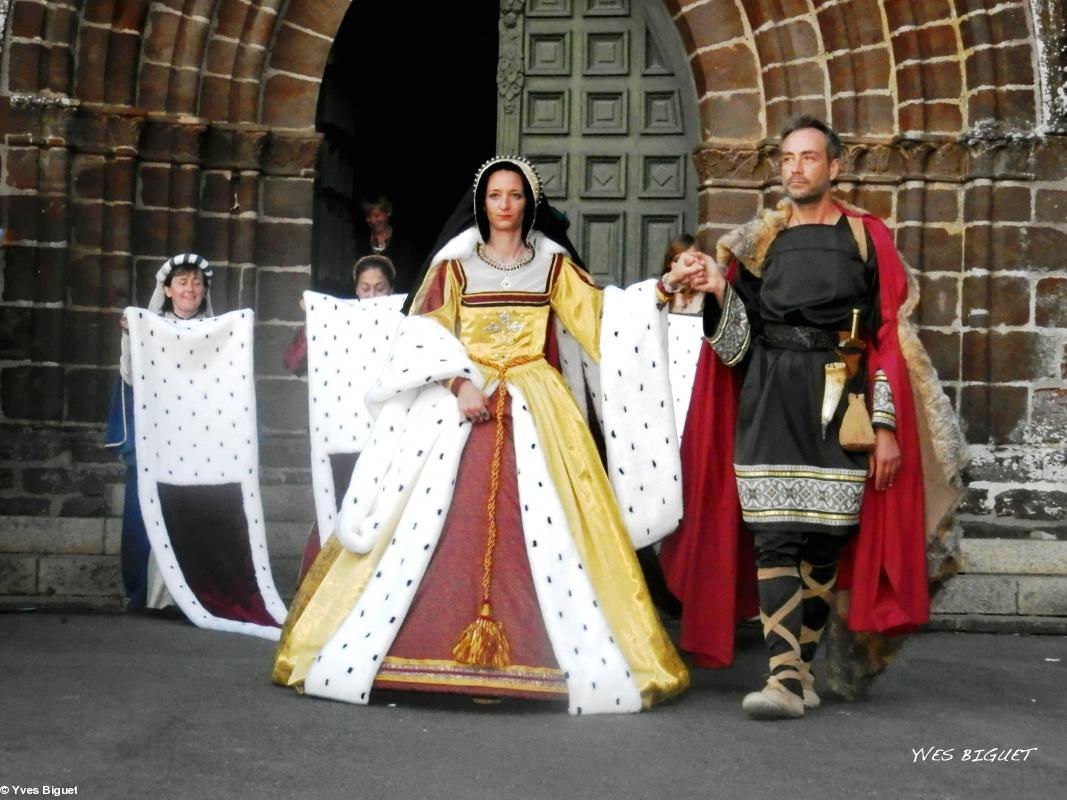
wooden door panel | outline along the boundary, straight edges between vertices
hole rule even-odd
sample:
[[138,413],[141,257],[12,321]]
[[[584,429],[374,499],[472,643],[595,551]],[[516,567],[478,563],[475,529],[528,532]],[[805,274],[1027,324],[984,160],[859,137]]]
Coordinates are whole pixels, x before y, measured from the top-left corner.
[[556,32],[527,33],[525,48],[525,74],[532,76],[568,76],[572,70],[571,51],[571,35],[569,31]]
[[523,152],[541,171],[547,197],[571,220],[570,235],[597,281],[604,283],[626,284],[660,272],[664,245],[696,220],[696,179],[691,153],[699,141],[695,94],[683,47],[661,0],[526,0],[521,22],[523,86],[516,119],[501,122],[501,150]]

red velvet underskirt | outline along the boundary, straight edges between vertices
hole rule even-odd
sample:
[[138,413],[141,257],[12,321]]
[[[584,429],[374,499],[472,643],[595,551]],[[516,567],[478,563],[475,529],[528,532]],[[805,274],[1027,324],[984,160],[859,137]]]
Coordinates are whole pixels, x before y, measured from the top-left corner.
[[[567,690],[544,626],[527,557],[520,512],[509,396],[505,410],[505,437],[497,505],[497,535],[494,553],[490,597],[492,617],[502,624],[511,648],[511,666],[504,670],[466,666],[455,662],[451,653],[465,627],[476,619],[482,602],[481,585],[489,519],[488,505],[491,483],[491,467],[496,431],[496,419],[474,425],[461,458],[453,500],[437,547],[407,615],[374,684],[376,688],[559,700],[566,698]],[[490,409],[495,411],[496,395],[490,399]]]

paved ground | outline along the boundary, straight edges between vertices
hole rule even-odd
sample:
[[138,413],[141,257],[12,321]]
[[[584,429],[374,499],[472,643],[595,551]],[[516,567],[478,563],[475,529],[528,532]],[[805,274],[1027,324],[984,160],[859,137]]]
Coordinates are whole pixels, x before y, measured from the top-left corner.
[[[745,798],[954,800],[958,798],[1061,798],[1067,782],[1067,639],[1062,637],[932,633],[914,637],[864,704],[829,703],[800,722],[752,723],[740,712],[739,699],[759,671],[763,653],[750,634],[733,669],[694,672],[694,689],[672,704],[634,716],[574,718],[536,704],[475,705],[468,700],[437,702],[409,695],[384,696],[366,708],[301,697],[268,682],[273,645],[268,641],[195,629],[182,622],[120,615],[0,612],[0,797],[24,796],[15,787],[53,794],[74,787],[81,798],[422,798],[517,800]],[[1017,761],[974,761],[975,750],[1016,752]],[[940,760],[915,755],[919,748],[941,748]]]

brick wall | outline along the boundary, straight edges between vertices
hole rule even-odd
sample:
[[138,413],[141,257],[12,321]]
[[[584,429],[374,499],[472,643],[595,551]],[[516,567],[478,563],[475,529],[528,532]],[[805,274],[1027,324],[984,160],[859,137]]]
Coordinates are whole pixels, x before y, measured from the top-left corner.
[[909,263],[922,273],[921,334],[959,413],[973,456],[962,522],[967,537],[1067,538],[1067,314],[1063,311],[1067,262],[1067,127],[1064,123],[1064,16],[1057,4],[971,0],[816,2],[670,3],[693,61],[706,143],[696,156],[701,179],[701,239],[708,247],[723,231],[777,200],[773,140],[781,123],[794,113],[811,112],[830,120],[848,143],[848,160],[840,187],[843,197],[887,218],[894,225],[898,246]]
[[[277,3],[220,2],[210,17],[180,13],[183,3],[75,4],[19,0],[10,4],[10,24],[4,49],[4,92],[0,94],[3,222],[3,344],[0,353],[0,406],[3,422],[98,426],[112,387],[118,347],[117,317],[126,305],[146,303],[159,265],[171,254],[192,249],[205,255],[216,268],[211,297],[217,310],[254,306],[269,343],[287,338],[298,314],[295,299],[308,283],[314,166],[320,137],[313,129],[314,105],[286,117],[286,127],[265,125],[262,117],[293,109],[293,92],[278,94],[269,78],[293,68],[284,59],[300,58],[306,70],[321,72],[329,47],[329,29],[273,58],[266,46],[275,36],[283,42],[291,23],[278,21]],[[335,3],[333,13],[317,15],[298,2],[291,16],[303,24],[338,22],[344,3]],[[267,416],[269,430],[298,431],[304,427],[298,414]],[[284,384],[271,390],[289,405],[300,406],[300,388]],[[305,75],[302,96],[317,94],[318,79]],[[280,375],[266,360],[260,372],[265,381]]]
[[[294,299],[309,282],[314,170],[320,139],[313,126],[319,81],[348,0],[227,0],[88,3],[0,0],[7,23],[0,66],[0,212],[4,234],[0,287],[0,495],[5,514],[85,517],[115,513],[116,468],[96,446],[117,360],[117,317],[125,304],[146,302],[158,264],[175,251],[199,250],[217,267],[212,293],[217,310],[251,306],[257,311],[257,383],[267,481],[289,487],[305,479],[306,384],[284,374],[278,359],[300,315]],[[827,118],[845,137],[849,157],[840,187],[844,197],[892,221],[904,257],[922,273],[921,332],[960,416],[974,455],[962,520],[967,538],[1067,539],[1067,297],[1067,96],[1064,92],[1065,29],[1062,3],[991,0],[664,0],[690,57],[704,143],[694,155],[700,179],[700,239],[706,244],[778,197],[773,159],[777,130],[786,118],[806,110]]]
[[[1067,138],[1052,136],[924,144],[849,145],[849,164],[839,186],[839,195],[888,219],[894,226],[898,246],[908,263],[919,270],[922,296],[919,312],[921,335],[961,419],[974,461],[967,475],[971,483],[963,511],[964,530],[969,536],[1054,537],[1067,540],[1067,383],[1067,282],[1067,182]],[[732,224],[748,219],[758,208],[775,203],[781,194],[773,184],[773,147],[758,150],[706,149],[697,156],[707,188],[701,193],[702,239],[707,247]]]
[[[306,384],[283,372],[279,358],[300,320],[297,299],[309,280],[314,168],[321,136],[314,130],[315,97],[332,38],[348,3],[291,3],[283,16],[280,2],[152,2],[74,3],[19,0],[1,3],[7,15],[0,86],[0,210],[4,244],[0,267],[0,514],[15,517],[78,518],[53,523],[79,543],[60,548],[50,528],[15,520],[0,533],[0,593],[50,594],[53,556],[104,560],[84,564],[97,579],[95,593],[116,593],[114,545],[103,535],[109,517],[121,514],[123,469],[101,445],[101,423],[115,385],[119,339],[118,318],[125,305],[147,303],[159,265],[174,252],[199,251],[213,263],[212,300],[217,311],[253,306],[257,313],[257,387],[266,503],[283,559],[297,556],[302,539],[291,531],[311,518],[306,431]],[[89,582],[71,579],[67,594],[88,595]],[[110,575],[93,570],[109,563]]]

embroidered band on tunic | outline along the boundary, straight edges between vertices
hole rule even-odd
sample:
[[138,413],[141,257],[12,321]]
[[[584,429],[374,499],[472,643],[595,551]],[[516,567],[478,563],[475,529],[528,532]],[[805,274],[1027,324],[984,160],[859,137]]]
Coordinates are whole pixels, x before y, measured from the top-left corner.
[[740,362],[749,348],[751,337],[750,323],[742,300],[732,286],[727,283],[723,304],[722,314],[716,330],[712,336],[707,338],[708,343],[717,354],[724,365],[733,366]]
[[805,522],[816,521],[833,526],[848,526],[858,523],[861,500],[867,478],[866,470],[829,469],[805,465],[734,465],[743,517],[748,522]]
[[873,382],[871,423],[875,425],[895,430],[896,422],[895,405],[893,399],[891,385],[888,378],[882,370],[877,370]]

